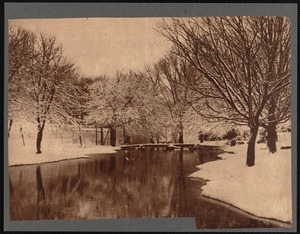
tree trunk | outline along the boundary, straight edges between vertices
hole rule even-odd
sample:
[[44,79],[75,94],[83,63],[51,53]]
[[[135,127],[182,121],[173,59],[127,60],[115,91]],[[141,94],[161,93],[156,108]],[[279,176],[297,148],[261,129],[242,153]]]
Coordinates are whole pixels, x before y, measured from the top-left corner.
[[178,143],[184,143],[183,138],[183,125],[181,121],[179,124],[179,136]]
[[111,128],[111,146],[116,146],[116,129],[113,125]]
[[167,143],[168,139],[168,128],[166,126],[166,136],[165,140]]
[[178,143],[184,143],[183,140],[183,133],[181,131],[179,134],[179,139]]
[[270,154],[271,153],[275,153],[277,150],[276,141],[277,141],[276,124],[277,123],[271,122],[273,123],[269,123],[268,130],[267,141],[267,145],[269,149]]
[[82,135],[81,128],[79,125],[79,139],[80,145],[82,148]]
[[124,144],[130,145],[131,143],[131,136],[130,135],[126,135],[126,143]]
[[10,133],[13,122],[13,119],[10,119],[8,131],[8,138],[10,135]]
[[250,129],[250,138],[248,144],[247,152],[247,156],[246,165],[249,167],[254,166],[255,162],[255,147],[256,141],[258,130],[258,126],[256,126]]
[[179,185],[180,191],[181,193],[184,188],[185,190],[185,184],[184,169],[183,153],[183,149],[181,149],[179,153],[179,174],[178,172],[179,176]]
[[123,134],[124,142],[125,146],[127,144],[129,144],[128,141],[128,137],[126,133],[125,126],[123,129]]
[[37,151],[36,154],[38,154],[42,153],[41,148],[42,139],[43,135],[43,129],[42,127],[38,129],[37,139],[36,144]]
[[277,124],[275,116],[276,106],[276,101],[274,97],[274,95],[271,99],[271,100],[268,112],[268,127],[267,144],[270,153],[275,153],[277,150],[276,144],[277,138],[276,128]]

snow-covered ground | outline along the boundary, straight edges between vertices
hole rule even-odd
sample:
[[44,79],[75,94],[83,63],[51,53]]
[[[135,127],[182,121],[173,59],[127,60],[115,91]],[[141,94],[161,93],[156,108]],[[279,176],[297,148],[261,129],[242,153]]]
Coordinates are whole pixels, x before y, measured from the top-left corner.
[[16,139],[9,139],[8,144],[8,158],[9,166],[18,165],[35,164],[65,160],[79,158],[89,158],[88,154],[101,153],[116,153],[116,150],[120,148],[116,147],[108,146],[101,146],[97,145],[93,146],[81,147],[77,145],[67,144],[68,145],[56,144],[47,144],[47,141],[42,143],[42,154],[36,154],[35,141],[26,139],[25,146],[23,144],[20,140],[20,138]]
[[274,219],[285,222],[292,222],[292,194],[291,171],[291,149],[280,149],[281,146],[291,146],[290,133],[286,133],[278,135],[278,152],[274,154],[270,154],[265,144],[256,144],[256,154],[255,167],[245,167],[246,160],[247,144],[233,146],[235,147],[226,146],[224,150],[232,151],[236,154],[219,154],[222,159],[196,166],[199,170],[191,174],[190,177],[195,178],[202,178],[209,181],[202,188],[203,190],[202,195],[228,203],[254,215],[261,217]]

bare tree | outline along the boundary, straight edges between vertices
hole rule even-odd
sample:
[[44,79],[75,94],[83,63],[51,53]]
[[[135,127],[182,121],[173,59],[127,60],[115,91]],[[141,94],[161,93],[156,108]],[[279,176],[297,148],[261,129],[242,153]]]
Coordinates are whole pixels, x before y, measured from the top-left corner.
[[53,123],[67,123],[74,122],[74,109],[79,108],[80,104],[77,99],[81,96],[81,92],[76,83],[78,76],[73,63],[63,56],[63,50],[61,46],[57,45],[55,38],[49,38],[43,35],[38,36],[32,32],[22,28],[9,28],[9,93],[9,103],[10,129],[13,117],[32,122],[37,122],[38,131],[36,145],[37,153],[41,153],[41,144],[45,125],[47,119]]
[[151,142],[159,141],[167,138],[166,134],[166,130],[172,126],[170,113],[166,105],[166,93],[162,92],[162,87],[160,77],[161,70],[148,66],[145,66],[145,73],[140,73],[141,79],[141,84],[136,92],[137,102],[137,109],[139,114],[139,118],[135,119],[132,123],[132,129],[135,133],[151,139]]
[[148,69],[148,75],[152,76],[152,79],[157,79],[157,81],[160,86],[160,91],[163,97],[164,103],[164,107],[169,111],[171,120],[175,125],[175,129],[174,134],[175,142],[183,143],[183,135],[184,129],[183,120],[186,112],[189,107],[189,104],[187,100],[190,90],[186,83],[189,78],[193,79],[189,76],[193,75],[192,70],[188,61],[184,58],[177,55],[173,53],[169,53],[169,54],[160,60],[154,66],[153,70]]
[[130,123],[139,116],[137,112],[135,101],[136,95],[135,97],[136,92],[140,84],[140,77],[135,76],[133,72],[129,72],[128,74],[117,72],[114,78],[110,78],[103,76],[100,78],[90,86],[90,91],[91,97],[89,102],[87,106],[89,114],[87,121],[97,122],[102,125],[109,125],[111,128],[111,145],[114,146],[116,145],[116,128],[122,126],[128,125]]
[[[278,63],[279,57],[283,55],[290,56],[289,45],[289,23],[287,19],[283,17],[215,17],[213,18],[197,18],[175,19],[169,24],[164,21],[159,27],[159,32],[170,40],[187,60],[201,73],[203,78],[209,82],[207,87],[199,86],[195,86],[199,94],[202,98],[197,108],[198,113],[214,119],[225,120],[240,124],[245,124],[249,126],[250,130],[250,137],[248,145],[246,165],[250,167],[255,164],[255,143],[259,127],[262,123],[264,117],[262,113],[273,95],[289,86],[290,82],[290,71],[279,66],[275,77],[273,72],[274,64]],[[268,57],[264,50],[264,45],[269,46],[269,42],[264,41],[268,36],[276,37],[277,44],[276,51],[272,56]],[[274,27],[273,32],[266,33],[268,27]]]
[[57,45],[55,38],[49,38],[43,35],[40,35],[35,46],[35,51],[36,57],[31,61],[30,66],[24,75],[28,81],[26,85],[27,91],[29,94],[30,99],[28,101],[27,106],[35,107],[35,110],[31,109],[31,111],[36,117],[36,121],[38,130],[36,144],[37,154],[41,154],[41,146],[45,124],[47,119],[54,121],[71,121],[72,117],[72,108],[78,104],[77,99],[76,89],[74,85],[75,81],[77,78],[76,69],[74,68],[74,64],[64,57],[62,47]]
[[[290,79],[291,67],[290,44],[290,33],[289,22],[286,18],[278,17],[272,17],[274,18],[265,19],[260,23],[264,24],[265,29],[261,33],[262,46],[261,47],[261,52],[266,60],[264,61],[266,70],[269,74],[269,80],[275,82],[283,76],[288,76]],[[263,116],[265,116],[265,120],[263,120],[261,125],[266,128],[268,136],[267,139],[269,151],[274,154],[277,150],[276,144],[277,136],[276,127],[278,123],[283,123],[290,119],[290,83],[283,79],[282,83],[283,87],[272,94],[269,99],[263,112]]]

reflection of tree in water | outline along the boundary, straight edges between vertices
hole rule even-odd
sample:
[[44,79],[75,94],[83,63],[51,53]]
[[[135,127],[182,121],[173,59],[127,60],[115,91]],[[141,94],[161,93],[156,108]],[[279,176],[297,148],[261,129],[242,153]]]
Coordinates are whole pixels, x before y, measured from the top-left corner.
[[11,179],[11,177],[9,174],[9,191],[12,196],[14,191]]
[[[36,177],[35,175],[36,171],[34,169],[30,175],[31,180],[26,180],[26,174],[23,173],[23,167],[15,167],[9,168],[10,174],[9,173],[10,182],[9,180],[10,194],[10,220],[25,220],[36,219],[36,212],[32,212],[34,207],[36,207],[37,203]],[[22,178],[25,176],[24,181]]]
[[174,186],[174,179],[172,178],[175,174],[176,163],[177,164],[176,158],[171,152],[165,155],[161,155],[161,152],[153,151],[143,151],[145,152],[135,151],[131,151],[123,155],[117,155],[117,170],[116,197],[118,197],[118,217],[163,217],[167,216],[170,205],[171,194],[173,194],[172,189]]
[[178,163],[177,152],[170,152],[162,154],[161,153],[154,156],[154,160],[151,161],[150,166],[150,170],[149,187],[151,191],[150,199],[150,217],[173,217],[173,211],[172,200],[173,196],[176,196],[176,188],[178,181],[178,174],[177,167]]
[[[59,219],[98,218],[137,217],[181,217],[190,214],[188,196],[185,186],[185,175],[184,152],[180,151],[166,152],[145,150],[147,151],[129,151],[126,155],[122,152],[110,157],[102,157],[96,158],[92,161],[84,161],[76,164],[60,163],[59,167],[52,165],[44,165],[43,169],[45,177],[43,181],[44,192],[50,208],[51,217]],[[197,157],[192,156],[188,156],[186,164],[193,167],[198,164]],[[56,175],[51,173],[54,169],[59,172]]]
[[147,173],[148,159],[149,155],[145,151],[145,155],[139,155],[138,151],[131,151],[127,153],[122,152],[118,153],[117,158],[116,180],[115,191],[118,205],[116,206],[117,217],[147,217],[147,206],[144,205],[147,198]]
[[211,161],[219,159],[217,156],[217,151],[207,150],[199,150],[192,152],[187,153],[181,149],[176,155],[176,164],[177,168],[174,172],[174,178],[176,178],[173,185],[173,194],[171,202],[172,206],[170,217],[195,217],[199,209],[202,210],[202,207],[198,199],[192,199],[195,197],[200,197],[201,185],[200,181],[192,181],[186,177],[196,170],[196,165],[202,164]]
[[[110,218],[114,217],[115,201],[114,187],[116,178],[115,177],[115,167],[116,161],[115,156],[106,158],[105,160],[98,159],[93,163],[88,163],[82,164],[81,169],[84,179],[80,191],[81,195],[78,204],[78,208],[80,212],[82,217],[86,218],[86,216],[93,218]],[[82,213],[83,209],[85,211]]]
[[215,155],[217,155],[219,151],[213,150],[199,149],[201,150],[195,152],[198,153],[199,164],[203,164],[207,162],[213,161],[219,159],[221,159]]
[[173,205],[173,210],[175,218],[176,217],[184,212],[186,211],[182,208],[184,208],[186,203],[186,197],[184,196],[185,182],[184,174],[183,155],[183,150],[180,150],[177,160],[178,161],[176,175],[173,175],[178,177],[177,179],[177,183],[175,183],[174,195],[173,193],[171,204]]
[[37,219],[51,219],[50,210],[48,206],[47,207],[47,202],[45,192],[43,185],[43,181],[42,178],[40,165],[38,165],[36,169],[36,174],[37,190],[38,194],[37,195]]

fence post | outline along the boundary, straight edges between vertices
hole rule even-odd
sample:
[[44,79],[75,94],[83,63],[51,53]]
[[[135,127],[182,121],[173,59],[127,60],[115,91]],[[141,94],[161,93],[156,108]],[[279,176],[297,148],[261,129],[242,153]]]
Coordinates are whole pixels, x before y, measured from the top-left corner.
[[82,148],[82,136],[81,127],[79,124],[79,137],[80,145]]
[[123,127],[123,133],[124,143],[125,145],[128,144],[127,140],[126,136],[127,138],[126,134],[125,127]]
[[103,127],[101,127],[101,133],[100,131],[101,136],[100,134],[101,138],[101,145],[104,145],[103,138]]
[[23,146],[25,146],[25,141],[23,132],[22,127],[21,125],[20,127],[20,131],[23,143]]
[[96,146],[97,144],[97,140],[98,142],[97,135],[97,125],[95,125],[96,133]]

